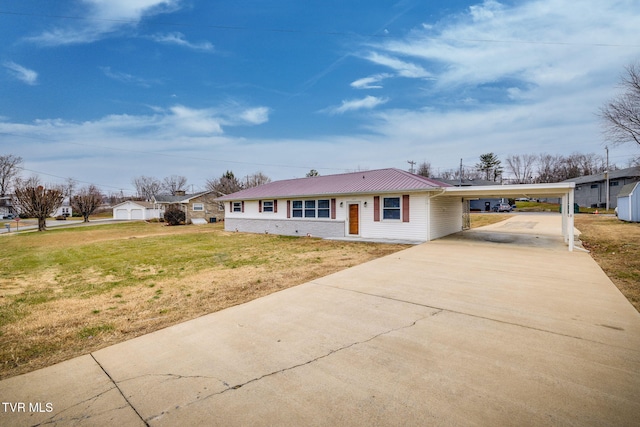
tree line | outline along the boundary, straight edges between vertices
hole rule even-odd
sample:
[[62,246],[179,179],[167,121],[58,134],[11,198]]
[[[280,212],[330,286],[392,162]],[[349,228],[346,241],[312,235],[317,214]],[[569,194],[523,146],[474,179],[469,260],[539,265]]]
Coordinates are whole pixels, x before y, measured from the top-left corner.
[[[491,152],[480,155],[478,163],[473,166],[463,166],[457,169],[451,169],[435,172],[429,162],[424,161],[418,164],[416,174],[436,179],[453,180],[476,180],[480,179],[488,181],[515,184],[546,183],[560,182],[565,180],[582,176],[598,174],[607,170],[607,162],[604,156],[593,153],[585,154],[576,152],[569,155],[534,154],[512,155],[506,157],[504,164],[497,155]],[[619,169],[615,164],[608,164],[608,170],[614,170]]]

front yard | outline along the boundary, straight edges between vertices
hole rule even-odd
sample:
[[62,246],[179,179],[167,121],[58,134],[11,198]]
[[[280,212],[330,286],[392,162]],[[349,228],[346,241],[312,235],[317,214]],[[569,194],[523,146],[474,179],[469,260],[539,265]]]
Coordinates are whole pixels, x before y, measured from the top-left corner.
[[408,246],[332,241],[314,239],[224,232],[220,224],[175,227],[140,222],[54,230],[29,233],[3,236],[0,253],[0,379],[46,366],[177,323],[248,301],[402,249]]

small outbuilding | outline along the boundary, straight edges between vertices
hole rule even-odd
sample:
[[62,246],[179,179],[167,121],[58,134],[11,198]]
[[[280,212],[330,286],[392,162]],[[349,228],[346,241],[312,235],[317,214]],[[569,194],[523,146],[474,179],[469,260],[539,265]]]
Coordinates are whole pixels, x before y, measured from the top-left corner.
[[624,185],[618,194],[617,205],[618,219],[631,222],[640,222],[640,182],[637,182]]
[[142,201],[125,201],[113,207],[113,219],[120,220],[148,220],[162,218],[162,214],[161,210],[155,207],[153,203]]

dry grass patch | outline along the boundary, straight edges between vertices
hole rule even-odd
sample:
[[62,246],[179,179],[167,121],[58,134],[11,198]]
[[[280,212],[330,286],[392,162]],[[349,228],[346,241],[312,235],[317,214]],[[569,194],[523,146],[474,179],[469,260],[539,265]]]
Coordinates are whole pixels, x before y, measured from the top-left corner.
[[612,216],[592,215],[575,215],[575,225],[581,232],[580,239],[583,243],[584,247],[591,251],[591,255],[610,278],[636,309],[640,312],[640,224],[623,222]]
[[44,233],[28,233],[2,236],[0,250],[0,379],[40,368],[190,319],[235,305],[404,249],[405,245],[328,241],[316,239],[225,232],[220,225],[168,227],[161,224],[127,223],[80,228],[53,229]]

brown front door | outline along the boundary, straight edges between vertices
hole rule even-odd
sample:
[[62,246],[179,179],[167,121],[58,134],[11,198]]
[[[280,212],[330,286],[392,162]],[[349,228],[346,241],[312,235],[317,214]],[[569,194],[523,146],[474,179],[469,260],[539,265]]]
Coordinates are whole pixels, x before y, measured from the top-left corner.
[[349,204],[349,234],[354,235],[359,235],[359,204]]

